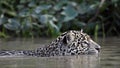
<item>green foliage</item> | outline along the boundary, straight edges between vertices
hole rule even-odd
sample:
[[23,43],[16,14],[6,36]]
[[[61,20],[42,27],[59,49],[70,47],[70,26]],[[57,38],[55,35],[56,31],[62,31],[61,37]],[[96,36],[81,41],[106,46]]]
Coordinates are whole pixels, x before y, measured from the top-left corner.
[[108,35],[106,36],[113,35],[120,35],[120,10],[119,5],[120,7],[120,1],[118,0],[104,1],[103,3],[103,0],[99,1],[99,0],[62,0],[12,0],[14,1],[8,0],[0,0],[0,37],[11,36],[18,36],[29,37],[48,36],[53,36],[53,37],[58,35],[62,32],[72,29],[77,30],[84,29],[85,31],[86,32],[92,35],[99,36],[103,36]]

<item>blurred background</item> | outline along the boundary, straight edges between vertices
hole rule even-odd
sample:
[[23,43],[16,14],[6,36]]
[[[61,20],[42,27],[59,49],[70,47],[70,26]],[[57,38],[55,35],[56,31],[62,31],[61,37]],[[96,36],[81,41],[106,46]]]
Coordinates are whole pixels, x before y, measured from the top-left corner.
[[79,30],[84,29],[84,32],[88,33],[88,34],[93,36],[96,37],[100,36],[101,37],[120,36],[120,0],[0,0],[0,36],[1,38],[18,37],[55,37],[59,35],[61,33],[70,30]]
[[0,56],[0,68],[52,68],[120,68],[120,0],[0,0],[0,51],[3,50],[31,50],[35,49],[39,47],[42,47],[46,45],[50,42],[56,37],[62,33],[69,30],[79,30],[83,29],[86,33],[93,37],[94,40],[100,45],[101,45],[101,49],[100,53],[98,57],[94,56],[84,55],[86,56],[71,56],[71,58],[67,57],[60,57],[54,58],[56,57],[46,58],[39,58],[21,57],[17,58],[13,57],[14,58],[7,57],[1,58]]

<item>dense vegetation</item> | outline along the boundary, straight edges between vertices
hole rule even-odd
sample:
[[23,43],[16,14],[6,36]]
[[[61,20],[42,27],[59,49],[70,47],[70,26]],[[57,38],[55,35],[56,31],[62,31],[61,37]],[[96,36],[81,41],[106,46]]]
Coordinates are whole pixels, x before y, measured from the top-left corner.
[[56,36],[60,34],[62,32],[69,30],[80,30],[81,28],[85,30],[84,31],[91,35],[98,36],[119,36],[120,34],[120,0],[0,0],[0,37],[4,37],[5,38],[9,36],[10,37],[32,37],[51,36]]

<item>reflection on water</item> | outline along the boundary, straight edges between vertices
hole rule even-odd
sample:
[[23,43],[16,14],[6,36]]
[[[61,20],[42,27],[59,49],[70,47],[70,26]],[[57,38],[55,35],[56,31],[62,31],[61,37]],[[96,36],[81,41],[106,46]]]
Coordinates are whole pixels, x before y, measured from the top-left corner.
[[103,41],[99,43],[103,43],[100,45],[102,45],[101,56],[100,55],[101,58],[100,63],[102,67],[107,68],[120,68],[120,38],[108,38]]
[[[63,56],[57,57],[59,56],[51,57],[0,57],[0,68],[120,68],[120,39],[114,38],[108,38],[106,39],[98,39],[98,42],[101,46],[102,47],[100,55],[88,55],[72,56]],[[30,39],[13,39],[15,40],[5,41],[0,41],[0,49],[6,49],[10,50],[15,49],[13,50],[18,49],[34,49],[41,46],[42,48],[43,44],[45,44],[51,41],[48,39],[35,39],[31,41]]]
[[14,57],[0,58],[0,68],[97,68],[99,64],[98,58],[96,56],[92,56],[88,55],[90,56],[70,56],[66,57],[68,56],[64,57]]

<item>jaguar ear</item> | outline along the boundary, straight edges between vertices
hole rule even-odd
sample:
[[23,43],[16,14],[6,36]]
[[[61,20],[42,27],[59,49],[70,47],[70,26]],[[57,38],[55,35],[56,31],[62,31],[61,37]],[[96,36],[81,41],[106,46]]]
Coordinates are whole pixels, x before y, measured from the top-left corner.
[[63,39],[63,43],[66,44],[67,44],[73,41],[75,37],[74,36],[71,30]]
[[66,35],[63,39],[63,43],[66,44],[67,44],[67,39]]

